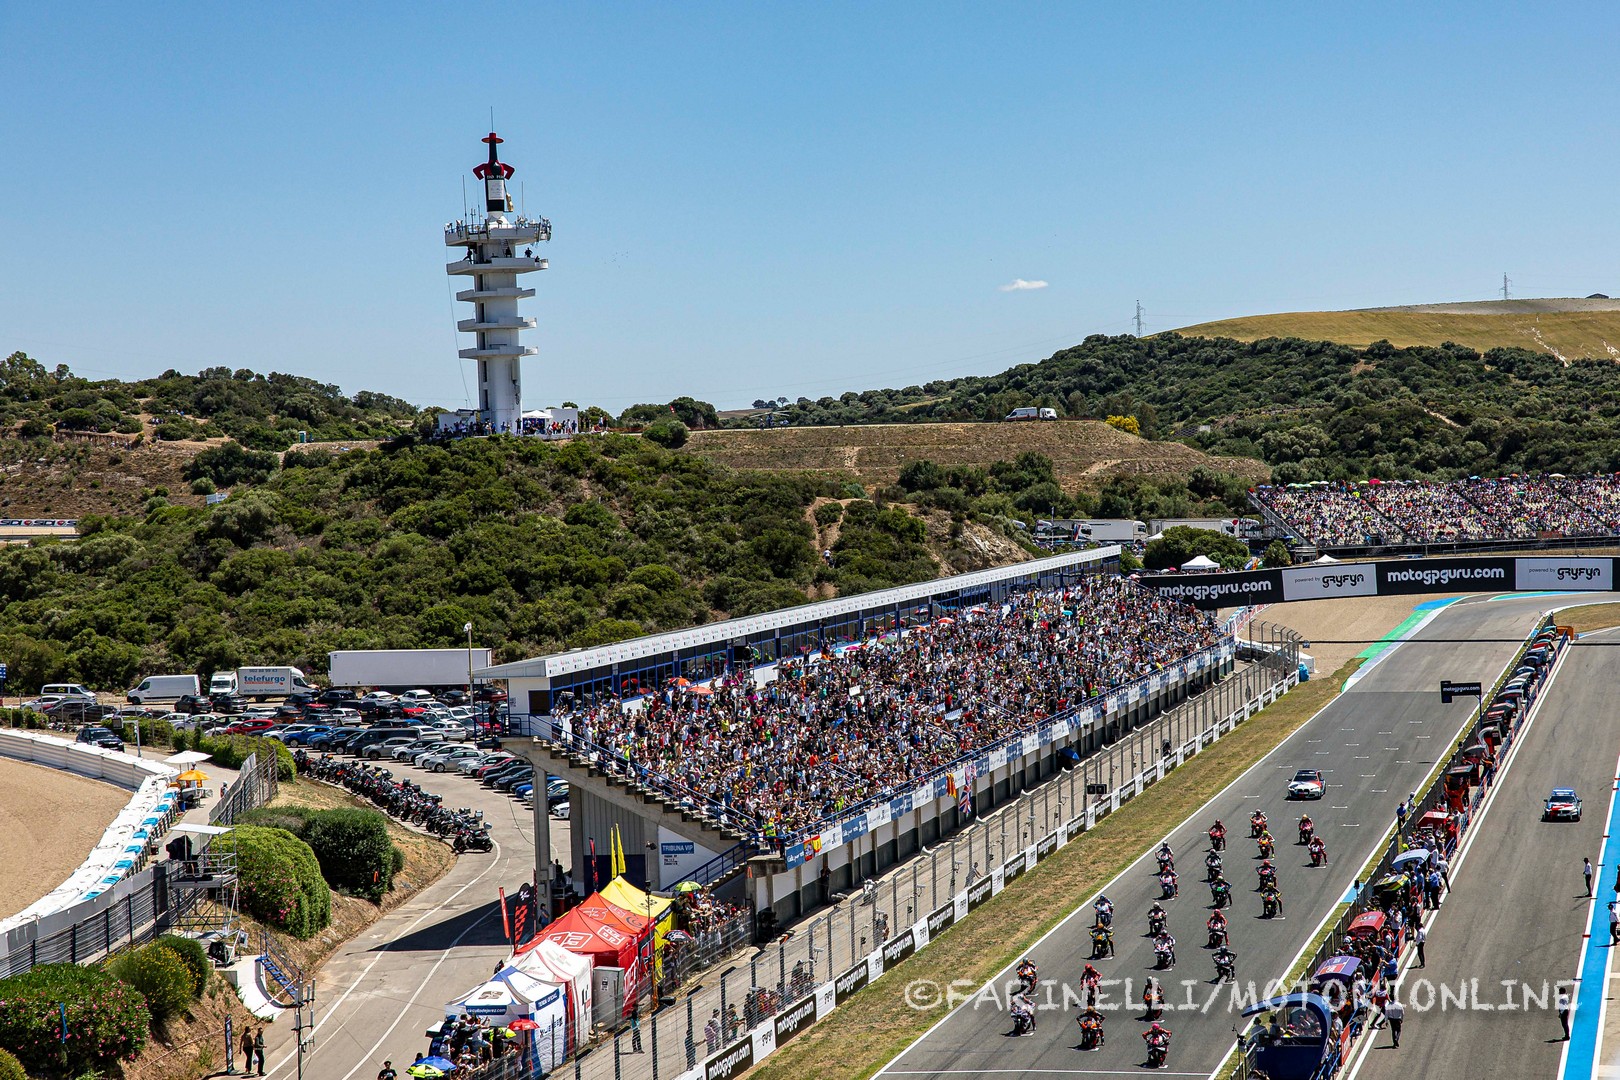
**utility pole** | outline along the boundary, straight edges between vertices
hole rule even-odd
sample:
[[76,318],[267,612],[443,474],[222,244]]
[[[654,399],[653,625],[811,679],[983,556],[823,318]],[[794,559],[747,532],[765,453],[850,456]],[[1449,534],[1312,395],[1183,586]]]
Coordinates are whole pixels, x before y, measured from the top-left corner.
[[1136,336],[1141,337],[1143,327],[1142,323],[1143,309],[1139,299],[1135,306],[1135,314],[1134,319]]
[[1509,300],[1509,289],[1510,281],[1508,276],[1504,271],[1502,282],[1502,294],[1504,301]]

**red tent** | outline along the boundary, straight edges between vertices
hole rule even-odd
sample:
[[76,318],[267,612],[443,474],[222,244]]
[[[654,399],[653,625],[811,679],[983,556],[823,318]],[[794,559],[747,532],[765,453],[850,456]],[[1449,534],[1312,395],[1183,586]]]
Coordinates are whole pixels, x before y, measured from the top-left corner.
[[643,958],[651,933],[648,919],[610,904],[598,892],[593,894],[548,925],[534,938],[517,949],[515,955],[521,956],[543,940],[551,941],[574,953],[590,958],[594,967],[615,967],[624,970],[626,1008],[632,1007],[637,998]]

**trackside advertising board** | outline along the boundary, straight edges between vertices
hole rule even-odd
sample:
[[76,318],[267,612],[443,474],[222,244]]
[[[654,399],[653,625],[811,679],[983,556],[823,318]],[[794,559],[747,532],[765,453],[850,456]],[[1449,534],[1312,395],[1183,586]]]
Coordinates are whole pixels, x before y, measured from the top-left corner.
[[1206,610],[1309,599],[1447,592],[1490,593],[1512,591],[1614,591],[1614,559],[1609,557],[1541,556],[1533,557],[1427,558],[1335,563],[1273,570],[1202,574],[1143,574],[1139,583],[1162,594]]

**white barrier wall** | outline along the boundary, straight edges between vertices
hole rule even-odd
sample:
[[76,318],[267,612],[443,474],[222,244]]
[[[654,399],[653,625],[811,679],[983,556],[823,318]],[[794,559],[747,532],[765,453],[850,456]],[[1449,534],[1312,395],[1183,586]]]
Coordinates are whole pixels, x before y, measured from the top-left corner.
[[64,882],[27,909],[0,922],[0,935],[47,915],[58,913],[96,896],[133,872],[150,844],[175,809],[174,796],[169,784],[178,772],[169,765],[102,748],[70,742],[41,732],[0,729],[0,756],[31,762],[119,785],[134,790],[131,799],[116,816],[86,860]]

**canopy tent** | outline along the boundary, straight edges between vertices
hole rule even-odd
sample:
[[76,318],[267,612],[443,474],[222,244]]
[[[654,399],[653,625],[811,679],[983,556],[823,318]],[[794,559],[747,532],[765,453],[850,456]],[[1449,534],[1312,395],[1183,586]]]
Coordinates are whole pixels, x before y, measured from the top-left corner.
[[599,895],[608,903],[627,914],[651,921],[654,929],[654,960],[657,976],[662,977],[662,956],[669,932],[675,928],[675,914],[672,899],[656,896],[638,889],[621,876],[616,878],[601,890]]
[[[539,1061],[542,1074],[556,1067],[568,1054],[583,1030],[577,1026],[574,1016],[571,986],[554,978],[537,965],[527,970],[505,965],[492,979],[445,1006],[446,1017],[467,1014],[484,1018],[494,1027],[505,1026],[526,1017],[534,1024],[524,1037],[526,1049],[531,1049]],[[574,958],[581,967],[587,962]]]
[[581,1036],[589,1030],[592,1007],[592,963],[587,957],[573,953],[553,941],[540,940],[532,943],[528,951],[508,959],[503,971],[519,971],[530,977],[563,985],[568,991],[570,1012],[575,1031]]
[[637,1000],[642,969],[641,957],[651,935],[650,923],[646,918],[624,911],[605,901],[600,893],[595,893],[548,925],[533,939],[516,950],[516,957],[532,951],[541,941],[552,941],[566,950],[589,958],[594,968],[610,967],[622,969],[624,973],[624,994],[627,1009]]
[[1184,571],[1207,570],[1219,569],[1219,564],[1205,555],[1199,555],[1180,565],[1180,569]]
[[163,763],[179,766],[195,765],[209,760],[212,755],[203,752],[190,750],[180,752],[163,759]]
[[1324,554],[1315,561],[1316,564],[1334,564],[1340,561],[1330,555]]

